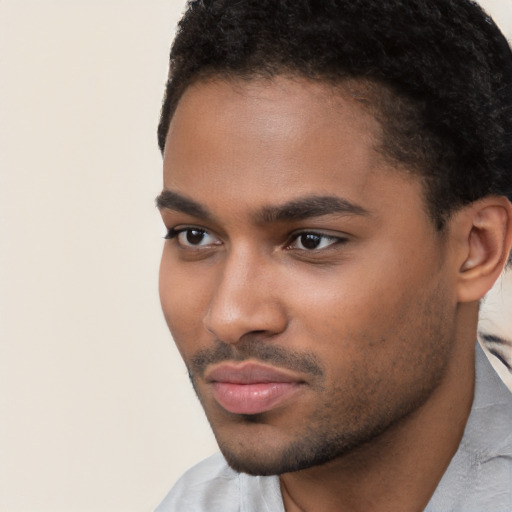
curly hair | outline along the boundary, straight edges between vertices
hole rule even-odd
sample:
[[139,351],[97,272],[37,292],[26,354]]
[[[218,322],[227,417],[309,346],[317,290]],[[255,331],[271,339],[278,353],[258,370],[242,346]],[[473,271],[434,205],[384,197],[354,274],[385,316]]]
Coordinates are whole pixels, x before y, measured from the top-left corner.
[[158,130],[159,148],[163,151],[170,121],[184,90],[195,81],[212,77],[243,79],[291,74],[341,85],[355,81],[371,93],[370,108],[383,127],[382,153],[399,165],[419,174],[424,181],[428,209],[438,229],[442,229],[450,213],[464,205],[491,194],[504,195],[512,200],[512,52],[505,38],[492,20],[475,2],[468,0],[191,0],[180,23],[170,54],[170,70]]

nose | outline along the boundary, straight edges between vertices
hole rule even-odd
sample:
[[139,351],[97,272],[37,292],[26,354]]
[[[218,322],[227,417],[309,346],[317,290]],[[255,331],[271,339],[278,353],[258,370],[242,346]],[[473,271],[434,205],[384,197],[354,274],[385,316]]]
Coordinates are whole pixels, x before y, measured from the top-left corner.
[[280,333],[286,328],[287,320],[283,303],[279,298],[279,288],[276,284],[275,273],[271,269],[279,263],[266,261],[264,257],[259,258],[246,251],[240,251],[229,254],[224,261],[223,267],[219,274],[216,288],[213,294],[206,314],[203,320],[204,327],[218,339],[226,343],[235,344],[245,335],[257,333],[266,337],[270,337]]

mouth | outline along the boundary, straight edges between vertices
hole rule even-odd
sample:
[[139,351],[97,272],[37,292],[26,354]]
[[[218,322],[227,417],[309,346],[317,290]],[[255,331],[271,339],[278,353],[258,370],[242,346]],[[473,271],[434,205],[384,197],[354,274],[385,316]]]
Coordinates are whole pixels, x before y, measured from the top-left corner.
[[227,411],[236,414],[254,415],[269,411],[282,405],[300,390],[305,383],[298,376],[277,368],[257,363],[246,363],[234,364],[224,363],[207,372],[205,377],[207,382],[211,387],[213,396],[219,405]]

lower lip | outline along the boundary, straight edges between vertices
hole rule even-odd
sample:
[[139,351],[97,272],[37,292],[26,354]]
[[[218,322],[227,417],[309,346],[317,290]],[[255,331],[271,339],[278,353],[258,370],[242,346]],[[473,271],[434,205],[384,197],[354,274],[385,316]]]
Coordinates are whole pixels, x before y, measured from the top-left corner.
[[296,382],[277,382],[246,384],[242,384],[223,382],[213,382],[213,395],[216,401],[226,410],[232,413],[239,414],[259,414],[273,409],[281,405],[300,389],[300,384]]

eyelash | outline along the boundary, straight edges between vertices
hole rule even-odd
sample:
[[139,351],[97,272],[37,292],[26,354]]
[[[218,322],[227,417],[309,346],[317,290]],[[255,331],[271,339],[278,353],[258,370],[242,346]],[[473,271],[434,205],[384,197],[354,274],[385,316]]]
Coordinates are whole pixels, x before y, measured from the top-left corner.
[[[330,235],[313,231],[302,231],[293,234],[286,243],[284,248],[287,250],[294,250],[308,252],[318,252],[329,248],[335,245],[346,243],[349,238]],[[193,231],[197,231],[203,235],[209,235],[208,230],[202,228],[191,226],[180,228],[170,228],[164,238],[169,240],[178,238],[181,234]],[[310,237],[310,241],[314,241],[315,237],[318,241],[318,245],[321,245],[322,240],[328,240],[330,243],[323,247],[300,248],[292,247],[301,237]],[[190,245],[180,244],[183,247],[192,248],[198,248],[202,245],[190,243]],[[206,246],[217,245],[219,244],[209,244]],[[304,238],[302,245],[307,241]],[[178,244],[180,243],[178,239]]]
[[[168,230],[164,238],[168,240],[178,238],[181,234],[189,232],[195,231],[204,235],[208,235],[209,233],[207,230],[200,228],[192,226],[180,228],[172,228]],[[186,247],[193,247],[196,245],[192,244]],[[200,247],[200,245],[198,244],[195,246]]]
[[[320,233],[313,231],[301,231],[303,232],[296,233],[291,237],[290,242],[287,243],[286,249],[291,250],[301,250],[307,252],[311,252],[324,250],[336,245],[344,243],[349,239],[343,237],[330,235],[324,233]],[[330,242],[328,245],[319,248],[315,247],[307,249],[307,248],[300,249],[291,247],[291,246],[303,237],[310,237],[309,240],[312,241],[316,238],[321,246],[322,240],[326,240]],[[306,240],[302,240],[303,247]]]

